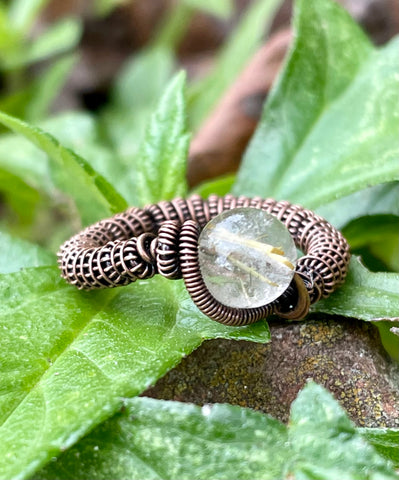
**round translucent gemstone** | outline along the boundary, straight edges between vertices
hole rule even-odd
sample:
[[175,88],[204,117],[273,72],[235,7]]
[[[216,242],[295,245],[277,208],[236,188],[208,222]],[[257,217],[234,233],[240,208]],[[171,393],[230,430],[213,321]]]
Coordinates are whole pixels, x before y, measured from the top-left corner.
[[287,288],[293,278],[297,256],[297,251],[293,240],[287,229],[282,222],[267,212],[253,208],[239,208],[226,211],[211,220],[204,228],[199,238],[199,266],[206,286],[215,299],[227,306],[237,308],[252,308],[266,305],[280,296]]

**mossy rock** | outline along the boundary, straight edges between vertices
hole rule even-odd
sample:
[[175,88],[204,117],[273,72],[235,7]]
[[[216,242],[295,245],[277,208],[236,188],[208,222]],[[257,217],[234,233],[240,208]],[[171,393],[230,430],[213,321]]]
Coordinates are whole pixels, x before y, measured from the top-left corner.
[[290,405],[307,380],[312,379],[331,391],[357,425],[371,427],[399,427],[399,365],[393,362],[383,349],[377,329],[371,324],[347,318],[329,319],[314,318],[300,323],[270,322],[272,342],[268,344],[258,344],[244,341],[212,340],[206,342],[148,390],[143,395],[199,404],[222,402],[253,408],[269,414],[285,422],[288,420]]

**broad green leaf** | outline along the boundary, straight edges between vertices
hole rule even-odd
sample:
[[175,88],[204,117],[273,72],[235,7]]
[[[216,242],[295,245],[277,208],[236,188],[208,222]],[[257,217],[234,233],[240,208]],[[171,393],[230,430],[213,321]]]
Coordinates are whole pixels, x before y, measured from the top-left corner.
[[0,243],[1,247],[0,264],[0,274],[15,272],[23,268],[29,267],[46,266],[54,265],[56,262],[56,256],[35,244],[13,237],[4,232],[0,231]]
[[198,9],[218,17],[223,18],[227,18],[232,14],[233,8],[232,0],[218,0],[214,2],[203,2],[203,0],[182,0],[185,4],[191,7]]
[[376,273],[372,273],[363,266],[358,258],[352,257],[347,278],[343,286],[342,286],[328,298],[320,301],[313,305],[312,311],[334,314],[357,318],[368,321],[384,320],[399,320],[399,274],[382,272]]
[[11,51],[9,55],[6,55],[3,64],[3,69],[15,69],[28,66],[33,63],[64,52],[76,46],[79,40],[81,33],[81,26],[79,21],[75,19],[64,19],[53,25],[36,39],[26,45],[17,52]]
[[201,123],[210,112],[220,97],[226,90],[240,72],[246,63],[259,46],[276,10],[281,3],[281,0],[256,0],[248,8],[239,24],[235,29],[231,36],[226,42],[219,55],[219,57],[212,72],[190,88],[188,107],[190,125],[195,129],[199,127]]
[[398,479],[386,458],[386,451],[378,455],[364,438],[365,430],[357,431],[344,412],[328,392],[314,384],[309,384],[299,395],[293,406],[292,418],[288,427],[266,415],[247,409],[229,405],[206,405],[202,408],[193,405],[143,398],[126,400],[122,411],[96,429],[74,447],[56,459],[34,477],[38,480],[130,479],[166,479],[170,480],[213,479],[302,479],[335,480],[341,478],[347,480]]
[[0,478],[28,478],[39,467],[70,446],[94,427],[115,413],[121,407],[121,397],[136,396],[163,375],[207,338],[229,338],[267,342],[270,338],[267,324],[262,322],[246,327],[227,327],[210,320],[197,310],[190,299],[181,281],[172,282],[159,277],[122,288],[93,292],[81,292],[63,282],[56,267],[38,267],[0,276],[0,330],[2,332],[0,358]]
[[386,267],[393,271],[399,271],[399,217],[395,215],[370,215],[355,219],[346,226],[343,230],[343,234],[350,244],[352,250],[366,248],[384,263]]
[[392,271],[399,271],[399,232],[398,227],[399,205],[399,186],[397,181],[373,186],[346,196],[322,206],[315,211],[328,220],[336,227],[342,229],[343,233],[356,253],[360,255],[371,270],[384,270],[388,268]]
[[358,430],[362,435],[375,449],[380,455],[392,462],[396,469],[399,469],[399,429],[373,428],[362,428]]
[[[126,170],[118,163],[118,159],[114,152],[103,144],[100,134],[101,127],[98,126],[96,118],[85,112],[67,112],[40,123],[41,128],[52,135],[64,146],[70,149],[86,160],[94,170],[104,177],[115,189],[119,193],[123,195],[132,189],[133,182],[127,177]],[[124,181],[123,185],[121,185],[122,176]],[[38,155],[42,152],[36,151]]]
[[38,149],[29,141],[16,135],[10,134],[5,134],[0,137],[0,168],[17,177],[28,185],[37,190],[49,193],[53,187],[48,166],[48,162],[45,154]]
[[279,478],[289,457],[287,453],[287,431],[284,425],[268,416],[236,406],[218,404],[201,408],[193,405],[149,399],[144,397],[125,401],[125,409],[83,439],[78,445],[59,458],[36,476],[37,480],[80,479],[98,479],[103,478],[140,480],[165,479],[185,480],[198,479],[246,479],[255,480],[267,479],[274,480]]
[[138,152],[135,173],[137,195],[141,203],[151,203],[163,200],[169,200],[177,196],[184,196],[187,190],[186,181],[186,168],[189,140],[186,125],[186,109],[184,93],[185,83],[184,73],[177,74],[167,87],[156,109],[151,118],[146,130],[145,136]]
[[292,455],[293,461],[290,470],[294,479],[322,479],[335,480],[340,478],[361,480],[391,478],[399,478],[388,464],[364,439],[347,416],[345,412],[328,391],[316,384],[310,382],[300,393],[291,406],[291,412],[288,432],[289,442],[292,447]]
[[399,153],[397,134],[399,123],[399,112],[391,106],[397,104],[399,99],[399,66],[397,61],[399,42],[398,37],[381,49],[376,50],[345,11],[333,1],[310,2],[299,0],[297,4],[294,25],[296,34],[294,44],[282,74],[266,103],[261,121],[247,151],[233,191],[240,194],[270,196],[304,204],[310,208],[315,208],[369,186],[399,179],[397,164]]
[[53,179],[58,188],[69,195],[75,201],[84,224],[88,224],[122,210],[127,206],[126,202],[106,180],[100,175],[83,159],[70,150],[64,147],[52,136],[40,129],[15,118],[0,112],[0,122],[9,128],[21,134],[48,155]]
[[337,228],[343,228],[351,221],[363,216],[372,215],[381,215],[390,214],[399,216],[399,186],[398,182],[391,182],[377,185],[361,190],[332,202],[326,204],[317,209],[317,213],[325,218]]
[[[36,189],[50,194],[54,188],[50,173],[47,156],[30,141],[15,134],[1,135],[0,142],[0,168],[8,171]],[[67,112],[40,123],[40,128],[55,137],[61,144],[77,153],[81,157],[86,158],[93,168],[103,174],[102,169],[108,171],[102,161],[103,155],[99,155],[100,145],[95,121],[90,115],[80,112]]]
[[[17,223],[23,225],[31,223],[35,216],[35,212],[41,199],[37,191],[18,177],[7,171],[0,169],[0,193],[4,202],[1,221],[10,220],[13,224]],[[10,216],[10,219],[6,218]],[[11,218],[15,216],[17,218]]]
[[91,151],[92,147],[96,147],[100,150],[102,146],[97,124],[96,119],[89,112],[65,112],[46,120],[40,123],[40,127],[58,140],[63,145],[77,153],[80,156],[86,159],[95,170],[101,162],[96,163],[96,159],[87,154]]

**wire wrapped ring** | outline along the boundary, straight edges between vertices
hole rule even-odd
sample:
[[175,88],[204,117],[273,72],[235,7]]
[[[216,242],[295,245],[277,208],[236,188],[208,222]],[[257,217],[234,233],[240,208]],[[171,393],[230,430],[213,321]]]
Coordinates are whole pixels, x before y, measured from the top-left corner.
[[[345,279],[350,258],[349,247],[342,234],[324,219],[311,211],[285,201],[229,195],[222,197],[212,195],[206,201],[196,194],[186,199],[178,198],[171,201],[164,201],[141,208],[131,207],[125,211],[88,227],[63,244],[58,252],[58,262],[64,279],[78,288],[87,290],[123,286],[140,279],[148,279],[157,273],[169,279],[183,278],[187,289],[197,307],[211,319],[230,326],[246,325],[273,314],[296,321],[308,314],[309,306],[323,297],[328,297]],[[224,305],[215,299],[205,285],[198,262],[198,236],[208,222],[220,213],[241,207],[246,207],[264,210],[278,219],[286,226],[296,245],[305,255],[297,260],[293,280],[287,289],[279,298],[264,306],[253,308],[234,308]]]

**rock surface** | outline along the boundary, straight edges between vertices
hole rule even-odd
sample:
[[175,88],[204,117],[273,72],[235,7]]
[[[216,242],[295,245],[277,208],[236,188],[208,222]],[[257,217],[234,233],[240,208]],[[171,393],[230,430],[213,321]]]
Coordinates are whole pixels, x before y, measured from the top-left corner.
[[256,409],[272,415],[284,422],[288,421],[290,404],[309,378],[329,389],[357,425],[371,427],[399,427],[399,365],[392,362],[382,347],[377,329],[373,325],[351,319],[325,319],[313,319],[297,323],[289,323],[280,321],[270,322],[272,342],[267,345],[241,341],[214,340],[206,342],[142,395],[199,404],[225,402]]

